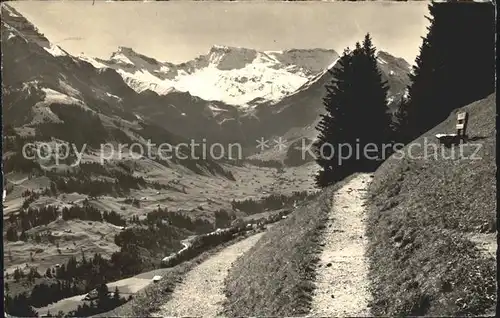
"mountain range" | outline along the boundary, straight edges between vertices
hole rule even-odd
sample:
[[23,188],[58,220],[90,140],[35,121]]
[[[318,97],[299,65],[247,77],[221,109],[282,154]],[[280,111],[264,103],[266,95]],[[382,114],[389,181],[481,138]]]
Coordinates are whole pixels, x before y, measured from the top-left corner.
[[168,62],[161,62],[136,52],[131,48],[121,47],[107,60],[80,56],[98,68],[108,67],[116,70],[124,79],[129,86],[139,93],[146,90],[150,90],[162,95],[175,91],[187,92],[208,101],[219,101],[244,108],[263,101],[278,101],[333,65],[339,55],[333,50],[318,49],[257,52],[252,49],[214,45],[207,54],[198,57],[190,61],[176,65]]
[[[132,49],[121,47],[107,60],[83,56],[73,56],[49,41],[15,9],[3,6],[2,34],[4,54],[4,116],[9,123],[25,125],[40,120],[58,120],[47,109],[53,103],[78,105],[107,117],[108,122],[118,118],[128,121],[144,121],[153,123],[174,134],[189,138],[205,138],[213,142],[236,141],[253,145],[256,138],[282,136],[292,129],[312,127],[323,109],[322,98],[325,91],[324,85],[332,79],[328,69],[336,66],[338,55],[333,49],[300,49],[260,52],[252,49],[221,46],[213,46],[208,53],[181,64],[162,62],[138,53]],[[390,88],[388,99],[390,109],[405,94],[410,66],[407,62],[380,50],[378,54],[378,62],[383,78],[388,81]]]

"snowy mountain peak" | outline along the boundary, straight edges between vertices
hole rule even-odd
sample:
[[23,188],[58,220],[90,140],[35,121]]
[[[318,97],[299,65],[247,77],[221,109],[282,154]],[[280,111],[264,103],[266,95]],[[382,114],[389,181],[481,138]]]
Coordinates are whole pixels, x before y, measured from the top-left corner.
[[134,65],[134,64],[129,57],[130,56],[136,56],[135,51],[133,51],[133,49],[125,47],[119,47],[117,51],[112,53],[111,57],[111,61],[127,65]]
[[143,67],[147,64],[156,67],[162,63],[153,58],[144,55],[137,52],[133,49],[129,47],[120,46],[117,51],[116,51],[111,54],[110,61],[114,61],[117,63],[121,63],[129,66],[134,65],[138,67]]
[[69,56],[69,54],[58,46],[56,45],[50,44],[50,47],[46,48],[44,48],[47,52],[54,56]]
[[137,54],[132,48],[123,46],[119,46],[117,52],[120,53]]
[[215,45],[208,50],[207,54],[201,55],[192,60],[178,64],[159,61],[141,54],[128,47],[119,47],[117,51],[112,54],[110,60],[83,58],[92,64],[115,69],[124,79],[129,86],[138,92],[150,90],[162,95],[175,91],[188,92],[192,95],[211,101],[220,101],[232,105],[247,107],[257,101],[261,102],[276,101],[287,95],[292,93],[316,76],[325,72],[338,57],[336,51],[324,49],[296,49],[284,51],[274,51],[262,52],[249,48]]
[[210,64],[216,67],[221,70],[225,70],[240,69],[244,67],[248,64],[253,62],[257,55],[257,50],[237,47],[220,46],[216,45],[211,48],[207,58]]

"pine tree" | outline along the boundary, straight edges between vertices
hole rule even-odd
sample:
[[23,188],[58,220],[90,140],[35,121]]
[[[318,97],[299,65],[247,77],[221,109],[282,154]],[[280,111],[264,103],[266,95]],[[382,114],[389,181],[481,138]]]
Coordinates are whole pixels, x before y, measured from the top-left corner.
[[18,241],[19,238],[18,237],[17,231],[15,227],[9,227],[6,232],[6,239],[9,241]]
[[[388,111],[386,98],[388,89],[387,83],[383,81],[380,71],[377,66],[376,50],[368,33],[361,44],[357,42],[354,51],[346,49],[337,64],[331,72],[333,78],[332,83],[326,86],[327,93],[323,101],[326,111],[317,127],[319,134],[318,138],[314,145],[316,152],[316,160],[322,169],[316,177],[316,182],[319,187],[324,187],[333,183],[356,171],[373,170],[386,155],[381,152],[384,148],[383,144],[389,142],[391,138],[391,117]],[[369,154],[364,151],[370,150]]]
[[407,109],[408,102],[407,98],[403,97],[400,101],[397,109],[394,115],[394,120],[391,127],[392,133],[395,141],[399,143],[405,143],[409,141],[412,137],[407,129],[405,129],[408,125],[408,107]]
[[118,306],[121,302],[120,295],[118,288],[119,287],[115,287],[114,295],[113,296],[113,300],[114,306]]
[[23,277],[22,272],[19,268],[17,268],[14,270],[13,277],[14,275],[14,280],[17,282]]
[[77,262],[75,257],[73,255],[68,261],[66,267],[67,277],[71,279],[75,277],[76,276],[77,268]]
[[26,296],[26,293],[22,293],[12,298],[10,297],[6,297],[6,303],[4,304],[5,312],[6,312],[14,316],[21,317],[37,317],[38,315],[37,313],[30,304],[29,297]]
[[[353,120],[354,134],[359,140],[361,152],[358,168],[365,169],[371,169],[377,166],[378,164],[387,154],[382,153],[384,143],[388,143],[392,139],[391,132],[392,121],[391,116],[388,112],[387,101],[387,97],[388,87],[387,82],[383,81],[381,73],[377,66],[376,49],[373,44],[369,32],[365,37],[361,47],[358,43],[354,55],[353,66],[355,70],[353,89],[355,93],[356,101],[352,106],[357,108],[356,116]],[[366,154],[364,152],[365,146],[371,143],[376,146],[376,150]]]
[[333,146],[345,141],[347,128],[349,124],[347,118],[351,117],[347,115],[348,108],[348,104],[352,94],[349,88],[349,81],[352,80],[352,70],[351,65],[352,53],[347,47],[333,69],[329,71],[333,78],[331,84],[326,85],[327,95],[322,99],[326,109],[326,113],[321,115],[321,119],[317,127],[319,134],[317,140],[314,144],[316,160],[321,169],[316,177],[316,184],[320,187],[328,186],[337,180],[335,174],[338,174],[335,168],[337,166],[336,153]]
[[429,7],[430,17],[427,17],[431,24],[428,28],[428,33],[423,40],[412,74],[410,75],[411,83],[409,87],[409,101],[403,105],[404,109],[400,111],[400,120],[406,123],[399,126],[399,131],[406,130],[403,134],[408,136],[406,141],[412,140],[445,119],[453,110],[485,97],[495,91],[495,34],[494,5],[490,3],[477,3],[473,2],[463,3],[452,3],[431,3]]
[[107,309],[109,305],[110,301],[109,292],[108,288],[106,284],[102,283],[102,284],[98,286],[97,291],[98,292],[97,307],[103,309]]
[[21,240],[25,242],[28,240],[27,234],[26,234],[24,230],[23,230],[20,235],[19,238]]

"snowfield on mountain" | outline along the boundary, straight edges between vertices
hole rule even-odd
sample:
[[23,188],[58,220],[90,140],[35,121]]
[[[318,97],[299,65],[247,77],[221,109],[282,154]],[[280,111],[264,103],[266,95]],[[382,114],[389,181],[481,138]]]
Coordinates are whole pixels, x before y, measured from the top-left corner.
[[97,58],[81,57],[99,68],[109,67],[117,70],[131,88],[140,93],[148,89],[162,95],[174,91],[188,92],[193,95],[208,101],[219,101],[232,105],[240,106],[244,108],[257,99],[261,102],[268,101],[276,101],[293,92],[316,76],[325,72],[339,56],[334,50],[316,49],[310,49],[279,51],[268,51],[260,52],[252,49],[214,45],[206,55],[202,55],[190,61],[176,65],[168,62],[161,62],[136,52],[131,48],[121,47],[107,60]]

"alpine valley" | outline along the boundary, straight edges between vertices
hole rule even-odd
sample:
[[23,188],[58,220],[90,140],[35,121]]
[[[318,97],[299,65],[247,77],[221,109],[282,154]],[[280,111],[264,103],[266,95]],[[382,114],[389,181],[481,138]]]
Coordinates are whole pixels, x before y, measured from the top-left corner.
[[[107,59],[72,55],[50,41],[29,21],[11,6],[2,3],[1,35],[2,39],[2,93],[4,198],[4,274],[9,296],[30,295],[31,304],[38,314],[70,312],[83,303],[83,296],[101,283],[118,281],[159,267],[162,259],[185,246],[187,239],[241,222],[249,223],[283,213],[299,201],[317,194],[312,176],[318,167],[311,161],[289,163],[290,153],[303,137],[312,140],[316,137],[315,127],[324,109],[322,100],[326,91],[325,85],[333,80],[330,70],[337,67],[338,53],[328,48],[305,49],[299,48],[280,51],[259,51],[249,48],[214,45],[203,55],[180,64],[157,60],[140,53],[133,48],[120,47]],[[207,145],[236,143],[241,145],[244,159],[199,157],[162,159],[131,155],[132,144],[169,144],[174,146],[190,140],[204,141]],[[406,61],[380,50],[377,56],[378,66],[389,87],[387,112],[393,112],[409,84],[410,65]],[[73,145],[71,155],[63,162],[56,162],[56,153],[46,153],[41,157],[27,158],[23,153],[27,143],[34,145],[49,144],[54,149],[63,149],[63,145]],[[82,271],[66,291],[66,272],[60,270],[62,264],[67,268],[77,266]],[[256,140],[283,140],[284,149],[257,149]],[[99,156],[102,144],[127,145],[102,161]],[[42,292],[41,285],[58,288],[59,292]],[[92,257],[94,266],[87,271],[85,261]],[[96,274],[96,267],[105,269]],[[78,154],[82,159],[75,165]],[[41,297],[51,294],[53,299]]]

